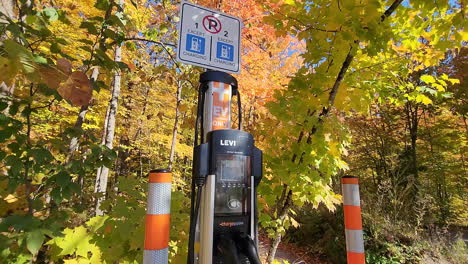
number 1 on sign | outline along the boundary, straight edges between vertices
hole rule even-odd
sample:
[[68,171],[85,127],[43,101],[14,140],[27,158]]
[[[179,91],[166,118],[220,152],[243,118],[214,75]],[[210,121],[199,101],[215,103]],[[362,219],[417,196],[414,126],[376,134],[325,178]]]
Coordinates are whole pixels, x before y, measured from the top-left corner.
[[195,26],[197,30],[198,28],[198,23],[195,23]]

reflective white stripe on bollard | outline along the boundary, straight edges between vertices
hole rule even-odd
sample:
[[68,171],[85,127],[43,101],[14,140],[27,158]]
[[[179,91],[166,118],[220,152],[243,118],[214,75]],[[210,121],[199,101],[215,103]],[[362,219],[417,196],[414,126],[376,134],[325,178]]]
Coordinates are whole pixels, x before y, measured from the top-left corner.
[[344,206],[345,230],[346,241],[347,257],[347,264],[364,264],[365,262],[364,243],[362,225],[361,209],[360,205],[359,186],[358,178],[353,176],[344,176],[341,181],[342,185],[343,200]]
[[171,189],[171,183],[172,173],[167,170],[154,170],[149,173],[149,189],[147,201],[147,208],[145,232],[144,254],[143,261],[144,264],[168,264],[168,245],[169,241],[170,219]]

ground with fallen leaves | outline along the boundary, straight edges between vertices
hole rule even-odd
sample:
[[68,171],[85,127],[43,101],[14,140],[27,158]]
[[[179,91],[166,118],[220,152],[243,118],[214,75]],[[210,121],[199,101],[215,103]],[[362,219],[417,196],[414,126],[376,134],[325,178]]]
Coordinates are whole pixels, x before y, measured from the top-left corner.
[[[305,247],[301,247],[293,244],[285,243],[280,243],[276,253],[275,259],[283,263],[296,264],[331,264],[331,263],[320,259],[319,256],[315,256]],[[260,234],[259,239],[260,256],[262,261],[262,263],[266,263],[266,258],[268,250],[271,244],[271,240],[267,236]]]

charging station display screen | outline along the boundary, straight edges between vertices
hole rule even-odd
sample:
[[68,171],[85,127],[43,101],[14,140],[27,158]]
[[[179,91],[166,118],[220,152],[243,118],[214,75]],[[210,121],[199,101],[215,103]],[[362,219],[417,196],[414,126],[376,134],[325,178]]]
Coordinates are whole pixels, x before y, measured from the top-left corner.
[[218,154],[216,157],[216,175],[217,181],[216,185],[217,190],[215,198],[215,214],[233,215],[234,214],[241,215],[247,213],[247,209],[249,198],[249,187],[251,171],[250,170],[250,156],[223,154]]
[[246,174],[247,160],[248,156],[232,155],[219,155],[217,162],[219,174],[222,181],[235,182],[243,182],[245,178]]

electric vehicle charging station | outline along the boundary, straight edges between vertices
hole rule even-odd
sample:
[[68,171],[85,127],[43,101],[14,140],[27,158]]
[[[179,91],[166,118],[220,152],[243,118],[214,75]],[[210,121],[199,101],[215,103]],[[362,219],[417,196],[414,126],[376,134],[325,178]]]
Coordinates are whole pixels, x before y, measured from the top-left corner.
[[[197,117],[195,128],[193,166],[193,176],[191,188],[191,202],[188,264],[223,264],[260,263],[257,250],[257,207],[256,188],[262,179],[262,153],[254,144],[253,136],[242,130],[241,102],[236,79],[226,72],[240,73],[240,44],[242,23],[241,19],[182,0],[180,12],[180,20],[177,60],[182,63],[200,66],[210,69],[201,74],[198,95]],[[233,96],[237,96],[238,118],[237,129],[232,129],[231,104]]]
[[[214,71],[207,71],[201,75],[200,80],[199,101],[196,126],[193,171],[191,220],[190,229],[188,263],[217,264],[260,263],[257,250],[257,211],[256,188],[262,179],[262,153],[254,144],[253,136],[245,131],[231,129],[231,103],[232,95],[238,95],[238,109],[241,114],[240,98],[236,79],[227,73]],[[241,128],[241,116],[239,115],[238,128]],[[202,143],[197,143],[200,135]],[[197,134],[201,128],[201,135]]]

